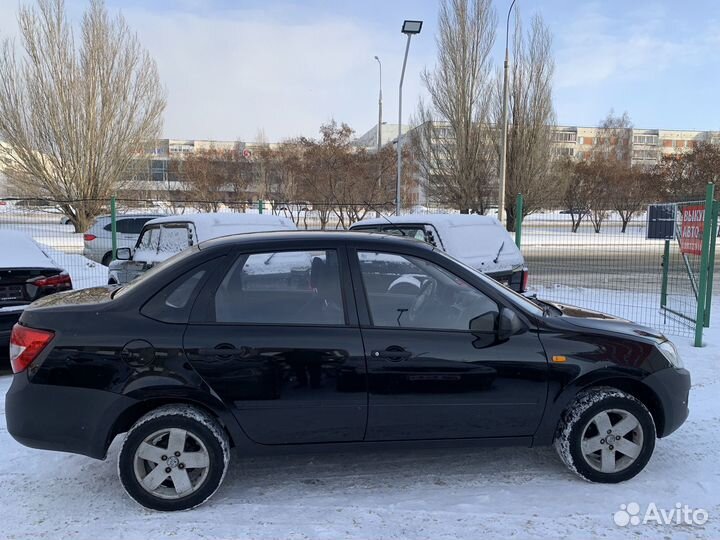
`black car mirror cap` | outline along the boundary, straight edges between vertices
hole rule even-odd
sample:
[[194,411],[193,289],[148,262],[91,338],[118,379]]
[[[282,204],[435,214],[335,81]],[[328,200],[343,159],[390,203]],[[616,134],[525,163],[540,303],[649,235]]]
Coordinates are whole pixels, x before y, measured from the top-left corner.
[[487,333],[492,333],[496,329],[498,324],[497,319],[497,311],[495,311],[485,313],[470,320],[469,329],[474,332]]
[[122,248],[117,248],[115,254],[115,259],[118,260],[131,260],[132,256],[132,253],[130,248],[126,247],[120,247]]
[[526,330],[526,326],[518,316],[511,308],[503,307],[500,312],[498,320],[498,329],[497,331],[499,340],[507,340],[512,336],[523,332]]

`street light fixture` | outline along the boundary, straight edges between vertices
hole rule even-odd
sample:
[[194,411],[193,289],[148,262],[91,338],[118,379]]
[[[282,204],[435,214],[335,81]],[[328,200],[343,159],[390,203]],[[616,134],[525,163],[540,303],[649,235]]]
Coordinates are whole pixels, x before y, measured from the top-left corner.
[[381,128],[382,130],[382,64],[378,56],[374,56],[374,59],[378,62],[379,68],[379,87],[378,110],[378,116],[377,139],[377,147],[378,153],[381,149],[382,143]]
[[419,34],[422,28],[423,21],[411,20],[405,20],[401,32],[407,35],[407,39],[399,86],[398,130],[397,147],[397,170],[396,193],[396,215],[400,215],[401,205],[401,185],[402,161],[402,90],[406,65],[409,49],[411,37],[416,34]]
[[509,59],[509,19],[516,0],[512,0],[507,16],[506,29],[506,41],[504,67],[503,98],[502,119],[502,136],[500,174],[498,200],[498,220],[504,224],[504,214],[506,175],[507,145],[508,117],[508,81]]

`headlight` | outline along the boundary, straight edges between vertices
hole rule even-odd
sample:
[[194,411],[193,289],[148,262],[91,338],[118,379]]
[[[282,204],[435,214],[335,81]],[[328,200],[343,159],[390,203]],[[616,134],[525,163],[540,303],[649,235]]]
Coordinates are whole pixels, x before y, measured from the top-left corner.
[[665,357],[669,362],[669,363],[675,367],[680,368],[684,367],[683,363],[675,346],[671,341],[665,341],[659,344],[658,343],[658,348]]

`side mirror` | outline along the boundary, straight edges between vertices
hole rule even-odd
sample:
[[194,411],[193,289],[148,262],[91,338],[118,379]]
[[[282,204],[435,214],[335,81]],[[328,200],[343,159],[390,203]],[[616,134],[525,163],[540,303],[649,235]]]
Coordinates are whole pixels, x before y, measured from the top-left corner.
[[497,311],[493,311],[478,316],[470,320],[469,329],[474,332],[489,333],[494,333],[496,326]]
[[500,312],[497,332],[499,340],[503,341],[508,339],[512,336],[521,333],[526,329],[524,324],[513,310],[503,307]]
[[126,247],[120,247],[122,248],[117,248],[115,254],[115,258],[118,260],[131,260],[132,256],[132,253],[130,248]]

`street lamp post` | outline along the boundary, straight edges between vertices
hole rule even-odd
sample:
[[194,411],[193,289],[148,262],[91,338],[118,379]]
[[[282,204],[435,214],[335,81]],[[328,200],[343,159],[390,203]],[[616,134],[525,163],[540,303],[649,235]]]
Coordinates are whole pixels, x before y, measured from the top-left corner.
[[401,185],[402,161],[402,90],[407,59],[409,50],[410,42],[412,35],[419,34],[422,27],[423,21],[405,20],[402,27],[402,33],[407,34],[407,39],[399,86],[398,132],[397,145],[397,170],[396,193],[396,215],[400,215],[401,205]]
[[382,145],[382,136],[381,132],[382,128],[382,65],[380,60],[378,56],[374,56],[374,59],[378,62],[379,68],[379,86],[378,109],[378,116],[377,139],[377,149],[379,153]]
[[513,0],[508,11],[506,26],[506,41],[504,67],[502,122],[502,139],[500,165],[500,175],[498,199],[498,220],[504,224],[505,212],[504,206],[505,202],[506,168],[507,150],[508,112],[508,81],[509,59],[509,19],[516,0]]

